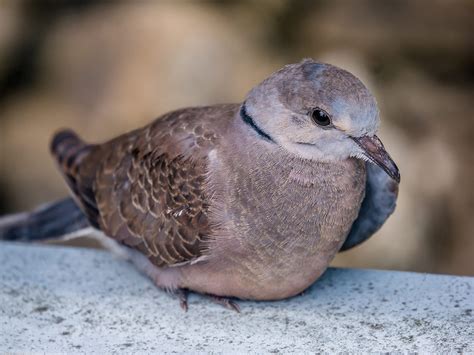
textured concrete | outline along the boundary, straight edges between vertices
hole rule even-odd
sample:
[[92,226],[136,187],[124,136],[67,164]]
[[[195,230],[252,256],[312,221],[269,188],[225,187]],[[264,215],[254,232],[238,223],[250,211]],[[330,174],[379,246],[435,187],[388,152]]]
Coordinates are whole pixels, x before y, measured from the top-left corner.
[[65,352],[108,353],[116,351],[135,352],[166,352],[189,353],[203,352],[224,353],[256,352],[261,353],[279,353],[329,351],[377,351],[474,352],[474,295],[474,278],[365,270],[331,269],[305,294],[287,301],[258,303],[241,301],[242,314],[226,310],[196,295],[191,295],[189,312],[185,313],[180,309],[176,300],[158,290],[127,263],[117,259],[106,252],[85,249],[0,243],[0,352]]

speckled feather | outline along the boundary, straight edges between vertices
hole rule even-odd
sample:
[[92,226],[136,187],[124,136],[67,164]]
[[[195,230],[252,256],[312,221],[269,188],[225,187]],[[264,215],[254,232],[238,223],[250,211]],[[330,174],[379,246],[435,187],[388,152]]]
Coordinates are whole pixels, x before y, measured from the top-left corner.
[[218,139],[217,133],[223,113],[235,109],[235,105],[213,107],[179,110],[168,114],[145,127],[126,134],[100,145],[85,145],[73,133],[66,131],[58,134],[52,144],[52,149],[70,186],[93,225],[97,226],[109,236],[142,252],[157,266],[167,266],[191,261],[201,256],[204,242],[211,234],[208,216],[208,196],[205,188],[207,155]]

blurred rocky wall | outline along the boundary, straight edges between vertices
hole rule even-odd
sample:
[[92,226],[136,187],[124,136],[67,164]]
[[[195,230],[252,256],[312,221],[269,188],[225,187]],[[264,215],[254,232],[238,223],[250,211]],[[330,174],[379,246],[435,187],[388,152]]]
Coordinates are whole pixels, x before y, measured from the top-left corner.
[[361,1],[267,1],[180,2],[174,1],[130,1],[112,2],[72,1],[64,2],[6,1],[0,3],[0,209],[3,213],[26,209],[66,194],[67,190],[48,153],[48,142],[54,131],[68,126],[91,141],[100,141],[145,124],[166,111],[186,106],[240,101],[251,87],[284,64],[309,57],[344,67],[359,76],[377,96],[382,115],[381,137],[402,171],[402,182],[397,210],[381,231],[368,242],[337,257],[335,265],[384,268],[474,275],[474,162],[472,157],[474,145],[473,89],[474,85],[474,2],[468,0],[442,1],[417,0]]

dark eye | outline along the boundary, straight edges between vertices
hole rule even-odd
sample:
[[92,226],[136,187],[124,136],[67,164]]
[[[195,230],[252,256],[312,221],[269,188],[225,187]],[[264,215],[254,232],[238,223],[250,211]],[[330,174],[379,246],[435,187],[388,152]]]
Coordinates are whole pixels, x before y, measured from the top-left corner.
[[310,112],[310,113],[312,120],[317,124],[321,126],[328,126],[332,123],[331,122],[329,115],[324,111],[318,108],[315,109]]

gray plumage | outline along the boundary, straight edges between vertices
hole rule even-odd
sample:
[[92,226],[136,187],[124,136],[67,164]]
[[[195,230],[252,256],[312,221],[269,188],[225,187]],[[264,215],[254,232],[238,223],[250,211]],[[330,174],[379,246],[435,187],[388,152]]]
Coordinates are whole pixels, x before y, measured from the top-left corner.
[[71,131],[60,132],[53,141],[52,150],[86,222],[126,247],[132,261],[152,278],[159,287],[174,290],[190,290],[219,297],[236,297],[244,299],[271,300],[286,298],[300,293],[321,275],[339,250],[353,247],[371,236],[394,210],[400,176],[396,166],[375,134],[379,123],[379,114],[374,97],[360,81],[347,71],[307,59],[300,63],[286,66],[252,89],[243,103],[184,109],[172,112],[146,126],[100,145],[86,145]]
[[379,167],[371,163],[366,163],[367,177],[365,192],[365,196],[359,211],[359,215],[352,225],[350,232],[343,245],[341,251],[353,248],[372,236],[383,224],[386,220],[393,212],[395,208],[398,191],[398,183],[389,176]]

